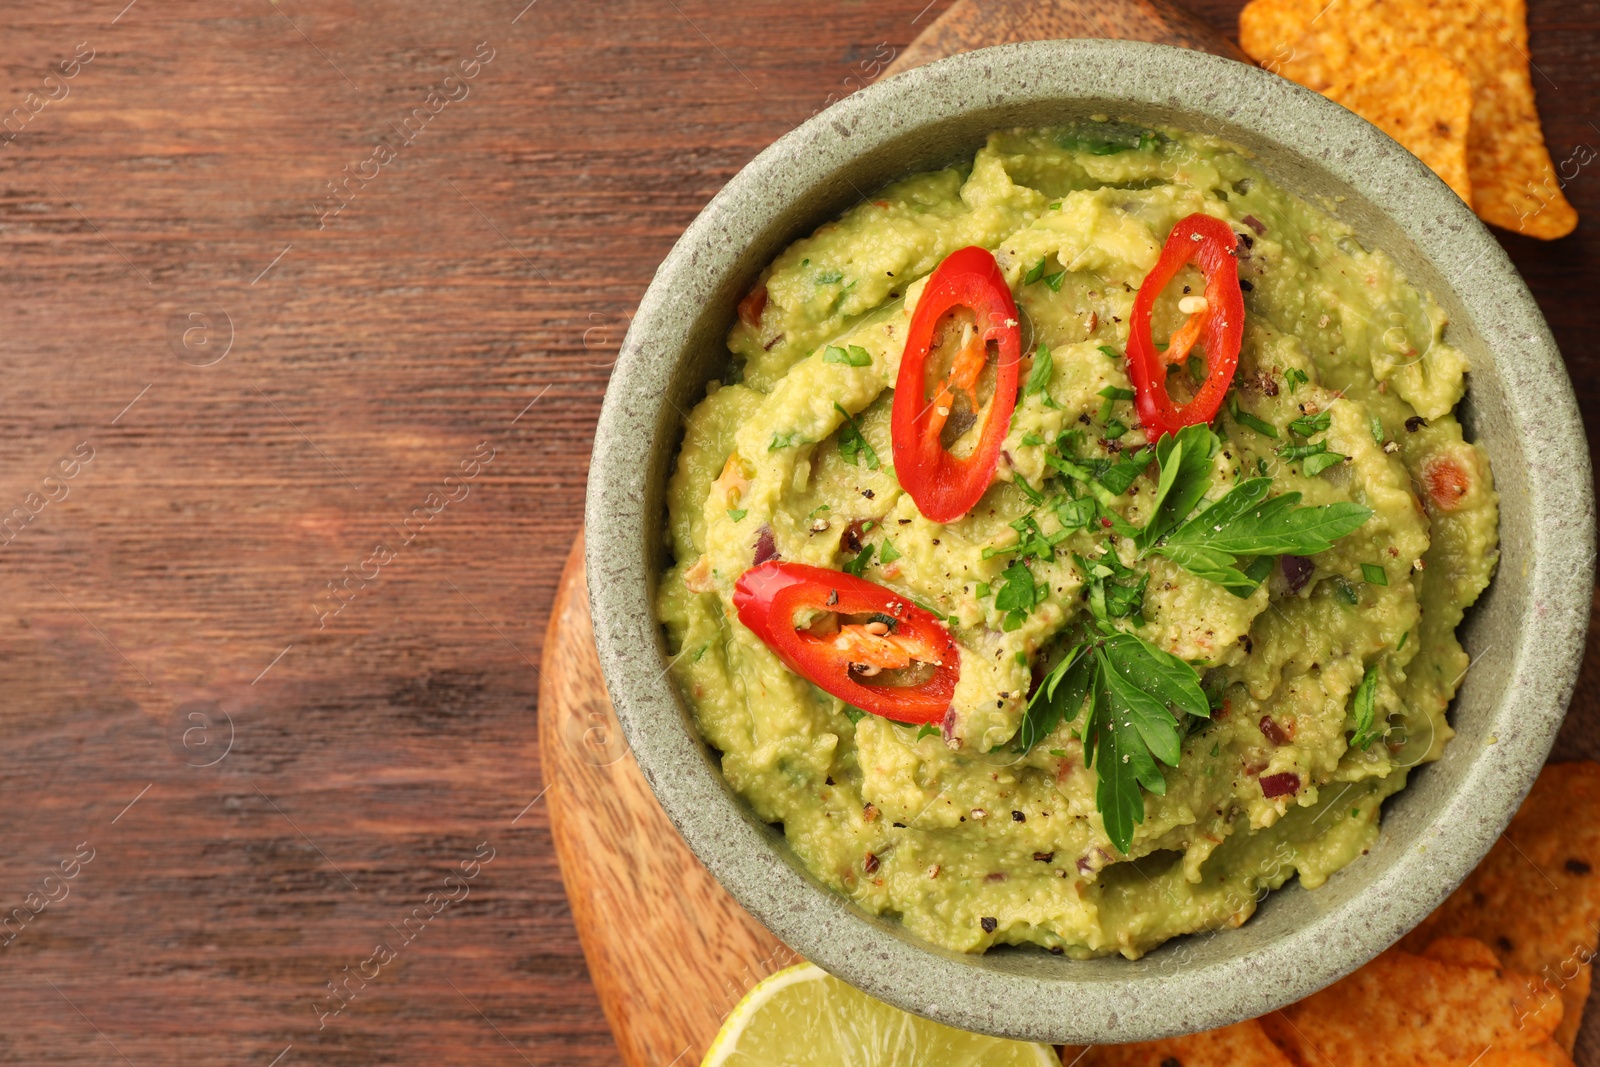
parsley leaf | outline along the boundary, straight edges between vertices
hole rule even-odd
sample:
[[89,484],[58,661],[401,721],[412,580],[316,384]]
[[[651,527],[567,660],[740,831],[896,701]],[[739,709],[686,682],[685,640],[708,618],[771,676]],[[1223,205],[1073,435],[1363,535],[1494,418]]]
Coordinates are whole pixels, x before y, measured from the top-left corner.
[[1093,498],[1085,498],[1067,501],[1056,507],[1056,515],[1064,530],[1070,531],[1083,528],[1095,519],[1097,511]]
[[1286,460],[1293,460],[1302,459],[1312,456],[1325,453],[1327,449],[1326,442],[1318,442],[1313,444],[1299,445],[1284,445],[1276,450],[1277,455]]
[[893,546],[891,542],[886,539],[883,543],[879,552],[879,560],[880,564],[888,564],[902,557],[903,554]]
[[1384,426],[1379,416],[1375,412],[1370,419],[1370,431],[1374,441],[1377,445],[1382,446],[1384,442]]
[[1368,584],[1387,587],[1388,583],[1386,571],[1381,565],[1363,563],[1360,565],[1364,580]]
[[[1132,634],[1118,633],[1073,648],[1052,669],[1031,697],[1014,747],[1024,753],[1063,722],[1084,722],[1076,732],[1083,740],[1086,766],[1093,765],[1097,774],[1096,804],[1111,843],[1125,855],[1131,847],[1136,824],[1144,821],[1144,791],[1164,796],[1167,785],[1158,765],[1177,766],[1185,733],[1180,715],[1209,719],[1210,708],[1195,668]],[[1089,705],[1086,719],[1083,714],[1086,697]]]
[[925,722],[918,731],[914,740],[919,741],[923,738],[929,736],[940,736],[940,727]]
[[1146,447],[1132,453],[1128,453],[1098,474],[1097,479],[1104,487],[1116,495],[1123,495],[1147,468],[1156,457],[1156,450]]
[[774,433],[769,446],[769,451],[774,451],[803,443],[799,431],[792,431],[784,434]]
[[862,577],[865,569],[869,564],[876,548],[876,544],[867,544],[855,558],[842,564],[842,571],[857,577]]
[[1116,360],[1120,360],[1123,355],[1108,345],[1099,345],[1098,350],[1109,358]]
[[1378,665],[1375,663],[1367,668],[1362,680],[1355,691],[1352,710],[1354,715],[1356,727],[1351,743],[1351,747],[1366,748],[1375,738],[1373,727],[1376,714],[1376,689],[1378,677]]
[[732,521],[737,523],[743,519],[747,514],[747,509],[727,509],[727,514]]
[[1285,380],[1289,384],[1291,393],[1297,392],[1299,386],[1306,383],[1309,379],[1306,373],[1296,368],[1289,368],[1284,371]]
[[825,350],[823,359],[824,363],[843,364],[857,368],[870,366],[872,362],[872,357],[865,349],[854,345],[845,348],[834,346],[828,346]]
[[1099,420],[1103,423],[1109,420],[1114,409],[1114,403],[1119,400],[1134,400],[1136,394],[1131,390],[1112,385],[1108,385],[1099,391],[1098,395],[1105,398],[1099,412]]
[[[1300,493],[1294,492],[1265,500],[1271,479],[1253,478],[1239,482],[1226,495],[1186,522],[1149,550],[1164,556],[1198,576],[1219,583],[1239,597],[1248,597],[1261,582],[1248,568],[1239,569],[1239,557],[1273,556],[1287,554],[1307,556],[1331,549],[1333,542],[1359,528],[1373,513],[1362,505],[1346,502],[1310,507],[1299,507]],[[1263,578],[1270,565],[1260,572]]]
[[1031,572],[1023,560],[1018,559],[1003,571],[1001,577],[1005,583],[995,595],[995,608],[999,611],[1028,613],[1038,601],[1038,590]]
[[1329,429],[1331,422],[1331,412],[1324,411],[1314,415],[1302,415],[1289,423],[1289,429],[1296,434],[1303,437],[1309,437],[1315,434]]
[[1033,367],[1022,394],[1027,396],[1043,392],[1049,384],[1053,373],[1053,359],[1047,345],[1039,343],[1034,358]]
[[1094,666],[1088,645],[1078,645],[1053,667],[1030,698],[1014,746],[1015,751],[1025,753],[1057,727],[1064,720],[1071,723],[1077,719],[1092,681]]
[[1221,440],[1203,423],[1184,427],[1175,435],[1163,436],[1156,445],[1156,457],[1159,467],[1159,480],[1151,506],[1151,517],[1145,528],[1137,535],[1136,543],[1141,553],[1179,525],[1198,505],[1210,483],[1211,459],[1221,447]]
[[1066,272],[1065,270],[1044,277],[1043,281],[1052,292],[1059,292],[1061,288]]
[[1337,452],[1327,451],[1308,458],[1304,461],[1302,468],[1307,477],[1315,477],[1325,470],[1342,462],[1349,457]]
[[[876,452],[864,436],[855,420],[836,401],[834,406],[845,422],[839,429],[839,447],[842,458],[853,466],[858,466],[863,457],[869,470],[877,470],[880,466],[880,460]],[[776,435],[774,441],[776,446]]]
[[1115,551],[1107,551],[1106,555],[1090,560],[1076,554],[1072,558],[1084,576],[1091,614],[1099,621],[1109,624],[1115,618],[1130,618],[1138,625],[1143,625],[1142,609],[1143,597],[1149,578],[1149,573],[1143,574],[1135,584],[1130,585],[1124,580],[1132,578],[1135,572],[1122,564]]
[[1236,398],[1230,398],[1229,412],[1237,423],[1256,432],[1273,439],[1279,438],[1279,434],[1276,427],[1272,424],[1239,407]]
[[1025,275],[1023,285],[1029,285],[1035,283],[1043,276],[1048,257],[1042,257]]

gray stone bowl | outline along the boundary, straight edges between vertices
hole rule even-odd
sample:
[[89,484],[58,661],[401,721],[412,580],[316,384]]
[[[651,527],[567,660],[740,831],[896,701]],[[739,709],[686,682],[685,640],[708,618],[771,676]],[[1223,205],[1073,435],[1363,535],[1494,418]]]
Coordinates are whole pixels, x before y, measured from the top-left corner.
[[[1463,203],[1419,161],[1367,122],[1323,98],[1256,68],[1190,51],[1122,41],[1072,40],[1002,46],[944,60],[875,84],[830,107],[762,152],[709,203],[661,265],[624,342],[598,424],[587,500],[588,578],[600,661],[631,750],[668,815],[696,855],[741,904],[802,955],[879,999],[960,1028],[1048,1042],[1127,1042],[1220,1026],[1270,1011],[1323,987],[1373,958],[1424,918],[1474,867],[1505,827],[1547,757],[1575,681],[1589,614],[1595,527],[1589,457],[1571,384],[1540,312],[1500,246]],[[1314,892],[1287,885],[1239,929],[1175,940],[1142,959],[1075,961],[1033,949],[999,949],[975,956],[942,951],[859,909],[810,878],[782,838],[729,790],[665,671],[664,638],[651,604],[664,555],[664,489],[687,411],[730,362],[723,340],[738,302],[766,263],[787,244],[895,178],[970,157],[992,129],[1055,124],[1097,113],[1218,134],[1252,151],[1278,183],[1307,197],[1330,197],[1367,244],[1386,250],[1449,313],[1451,339],[1469,355],[1473,369],[1463,421],[1489,452],[1501,499],[1502,556],[1497,577],[1464,628],[1473,664],[1454,706],[1455,739],[1386,806],[1378,845]]]

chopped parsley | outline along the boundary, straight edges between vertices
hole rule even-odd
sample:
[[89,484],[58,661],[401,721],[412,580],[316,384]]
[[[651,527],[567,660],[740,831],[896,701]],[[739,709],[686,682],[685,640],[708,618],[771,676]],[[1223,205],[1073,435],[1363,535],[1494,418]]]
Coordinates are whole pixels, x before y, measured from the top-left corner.
[[872,357],[864,348],[854,345],[843,347],[829,345],[825,348],[823,359],[824,363],[842,364],[858,368],[872,366]]
[[1053,358],[1047,345],[1040,343],[1036,350],[1032,369],[1023,391],[1023,397],[1044,392],[1050,383],[1053,373]]
[[919,741],[925,737],[930,736],[937,736],[941,733],[940,728],[930,723],[924,723],[918,731],[914,740]]
[[1305,373],[1297,368],[1287,368],[1284,372],[1285,381],[1289,384],[1291,394],[1296,392],[1299,386],[1308,382],[1309,378]]
[[1092,615],[1102,623],[1109,624],[1113,619],[1128,618],[1138,626],[1144,626],[1142,611],[1144,593],[1150,576],[1146,572],[1133,584],[1127,584],[1136,572],[1121,563],[1115,551],[1109,549],[1105,555],[1092,560],[1073,554],[1074,562],[1084,574],[1089,607]]
[[769,451],[774,451],[785,448],[791,447],[797,444],[804,443],[800,431],[792,431],[782,434],[774,433],[769,446]]
[[1048,256],[1042,258],[1031,268],[1030,268],[1024,277],[1023,285],[1029,285],[1038,281],[1043,277],[1048,257]]
[[1119,400],[1132,400],[1136,397],[1134,391],[1112,385],[1108,385],[1099,391],[1097,395],[1105,398],[1101,406],[1098,419],[1103,423],[1111,418],[1114,403]]
[[1043,280],[1047,287],[1053,292],[1059,292],[1061,288],[1066,272],[1067,271],[1063,270],[1059,272],[1045,276]]
[[1276,453],[1282,458],[1288,460],[1301,460],[1303,472],[1309,477],[1315,477],[1327,469],[1347,459],[1346,455],[1328,450],[1326,442],[1322,441],[1313,444],[1301,445],[1286,445],[1279,448]]
[[1386,571],[1381,565],[1362,563],[1361,568],[1364,580],[1368,584],[1379,586],[1388,586]]
[[1377,445],[1382,446],[1384,441],[1385,433],[1383,423],[1378,415],[1375,413],[1371,415],[1370,424],[1370,431],[1374,441]]
[[1362,680],[1355,691],[1352,708],[1352,712],[1355,722],[1355,730],[1351,742],[1351,747],[1365,748],[1374,740],[1373,727],[1376,714],[1376,689],[1378,677],[1378,665],[1375,663],[1367,668]]
[[903,553],[896,549],[887,538],[882,544],[879,554],[879,560],[880,564],[889,564],[902,557]]
[[1064,530],[1076,530],[1089,525],[1097,516],[1096,502],[1090,497],[1065,501],[1056,508],[1056,515]]
[[842,458],[853,466],[859,466],[863,458],[869,470],[877,470],[880,466],[880,459],[861,431],[859,426],[851,415],[835,401],[834,408],[843,417],[844,422],[839,431],[839,447]]
[[842,565],[842,571],[857,577],[862,577],[866,568],[870,563],[876,548],[876,544],[867,544],[857,556]]
[[737,523],[743,519],[747,514],[747,509],[728,509],[727,514],[732,521]]
[[1123,355],[1108,345],[1099,345],[1098,350],[1109,358],[1116,360],[1120,360]]
[[1239,407],[1236,398],[1230,398],[1230,404],[1229,411],[1235,422],[1264,436],[1275,439],[1279,437],[1278,430],[1274,425]]
[[1147,150],[1158,146],[1164,138],[1151,130],[1120,121],[1096,122],[1075,122],[1057,135],[1057,145],[1068,151],[1085,151],[1092,155],[1109,155],[1131,150]]
[[1007,613],[1002,627],[1008,632],[1019,627],[1041,598],[1040,590],[1024,560],[1017,559],[1003,571],[1001,577],[1005,582],[995,595],[995,609]]
[[1314,415],[1302,415],[1289,423],[1289,429],[1296,434],[1303,437],[1310,437],[1328,429],[1331,424],[1331,412],[1324,411]]

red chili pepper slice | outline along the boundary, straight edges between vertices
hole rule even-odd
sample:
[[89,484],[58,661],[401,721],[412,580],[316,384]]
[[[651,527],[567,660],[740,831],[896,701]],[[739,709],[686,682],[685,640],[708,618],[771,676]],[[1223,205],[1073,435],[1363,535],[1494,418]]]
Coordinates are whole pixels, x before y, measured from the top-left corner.
[[[1234,252],[1238,238],[1224,221],[1197,212],[1179,221],[1170,232],[1158,262],[1143,282],[1133,305],[1127,351],[1130,376],[1134,385],[1136,409],[1150,442],[1192,424],[1209,422],[1218,412],[1237,368],[1245,315]],[[1165,353],[1156,350],[1151,334],[1151,312],[1156,299],[1183,266],[1196,261],[1205,276],[1205,310],[1193,313],[1170,339]],[[1186,404],[1176,404],[1167,391],[1167,367],[1185,362],[1197,341],[1203,341],[1208,374],[1195,396]]]
[[[736,582],[733,599],[740,621],[774,651],[785,665],[829,693],[862,710],[901,723],[935,723],[943,721],[959,677],[959,650],[937,617],[883,586],[842,572],[774,559],[744,572]],[[797,627],[796,616],[803,612],[811,617]]]
[[[891,423],[895,469],[898,480],[925,517],[937,522],[955,522],[974,506],[991,483],[1016,401],[1021,353],[1019,316],[1009,288],[990,251],[972,245],[948,255],[932,273],[913,313],[897,380]],[[930,400],[927,391],[927,364],[935,337],[947,313],[963,306],[973,311],[977,327],[971,339],[952,360],[951,369]],[[941,438],[958,393],[964,394],[971,412],[982,420],[977,444],[966,458],[958,458],[944,447]],[[993,395],[987,405],[980,405],[976,390],[988,361],[988,343],[997,343],[998,357]]]

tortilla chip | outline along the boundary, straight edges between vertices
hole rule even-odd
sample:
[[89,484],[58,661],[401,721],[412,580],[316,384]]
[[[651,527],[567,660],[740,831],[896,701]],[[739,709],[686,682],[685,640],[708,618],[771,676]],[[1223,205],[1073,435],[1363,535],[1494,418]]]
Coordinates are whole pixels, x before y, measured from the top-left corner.
[[1350,71],[1327,87],[1323,94],[1370,121],[1423,161],[1468,204],[1473,203],[1467,158],[1467,147],[1472,98],[1469,82],[1459,66],[1431,48],[1416,48],[1383,57],[1382,61]]
[[1241,47],[1265,67],[1321,93],[1395,57],[1430,48],[1458,66],[1470,83],[1472,102],[1466,153],[1473,208],[1487,222],[1545,240],[1568,234],[1576,225],[1576,212],[1566,200],[1542,136],[1529,69],[1525,0],[1290,0],[1254,0],[1240,14]]
[[1575,1067],[1570,1056],[1553,1041],[1548,1041],[1534,1048],[1525,1050],[1489,1049],[1472,1067]]
[[[1175,1061],[1183,1067],[1294,1067],[1292,1061],[1270,1040],[1260,1022],[1249,1020],[1217,1030],[1150,1042],[1092,1047],[1076,1061],[1075,1067],[1169,1067]],[[1069,1049],[1063,1063],[1072,1063],[1075,1053]]]
[[1528,988],[1528,977],[1510,971],[1458,966],[1391,949],[1347,978],[1262,1020],[1269,1036],[1300,1065],[1337,1063],[1338,1067],[1396,1067],[1411,1065],[1484,1062],[1492,1051],[1505,1066],[1530,1067],[1541,1060],[1511,1055],[1544,1046],[1560,1020],[1558,1000],[1545,1010]]
[[1447,936],[1478,938],[1492,946],[1507,967],[1534,976],[1541,996],[1564,1004],[1564,1019],[1554,1037],[1569,1052],[1573,1049],[1591,981],[1591,961],[1600,938],[1600,763],[1580,762],[1547,765],[1504,835],[1482,863],[1444,904],[1400,944],[1413,950]]
[[1528,1055],[1538,1055],[1539,1067],[1576,1067],[1572,1058],[1555,1040],[1547,1042],[1528,1051]]
[[1447,936],[1433,941],[1421,954],[1430,959],[1459,966],[1499,969],[1501,963],[1493,950],[1481,940],[1469,937]]

